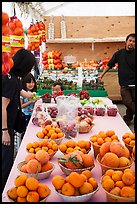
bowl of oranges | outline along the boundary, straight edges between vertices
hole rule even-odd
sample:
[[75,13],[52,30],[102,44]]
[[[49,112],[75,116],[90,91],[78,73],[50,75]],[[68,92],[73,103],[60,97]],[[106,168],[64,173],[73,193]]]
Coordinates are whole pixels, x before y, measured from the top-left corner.
[[127,147],[120,142],[107,142],[103,144],[102,145],[100,148],[100,152],[97,156],[96,159],[100,166],[102,170],[102,174],[103,174],[107,171],[106,170],[113,168],[111,169],[118,170],[123,170],[131,167],[133,163],[133,158],[132,160],[131,155]]
[[135,202],[135,175],[134,171],[130,168],[128,168],[123,171],[119,170],[115,170],[111,169],[107,170],[103,176],[102,177],[100,182],[102,186],[102,187],[106,194],[107,202]]
[[59,150],[64,154],[66,154],[74,151],[77,150],[87,154],[91,149],[91,145],[90,141],[86,140],[80,140],[76,141],[72,139],[69,140],[68,140],[65,142],[60,144],[59,146]]
[[68,177],[67,175],[64,179],[61,175],[55,175],[52,179],[52,185],[53,185],[58,196],[65,202],[85,202],[91,200],[93,196],[99,189],[96,179],[91,176],[91,172],[90,171],[86,171],[86,173],[82,172],[83,173],[71,172],[71,173]]
[[106,131],[101,131],[96,134],[95,134],[90,137],[90,141],[92,145],[94,153],[94,157],[96,158],[100,151],[100,148],[103,143],[107,142],[111,142],[115,141],[113,142],[119,141],[118,136],[116,135],[114,130],[107,130],[109,131],[104,132]]
[[46,202],[47,199],[51,192],[51,191],[48,186],[42,183],[39,183],[39,182],[36,178],[32,177],[28,177],[22,173],[15,178],[14,183],[15,185],[11,187],[11,188],[7,190],[7,196],[10,202]]
[[56,142],[53,140],[47,141],[47,139],[44,139],[39,141],[29,142],[26,146],[26,148],[27,152],[31,153],[35,153],[40,150],[42,150],[40,149],[44,150],[49,154],[50,158],[50,159],[55,155],[58,150],[58,146]]
[[68,175],[73,171],[80,173],[85,170],[90,170],[90,171],[94,168],[95,164],[94,166],[94,161],[91,155],[87,154],[84,154],[83,152],[76,150],[74,151],[69,153],[62,156],[63,157],[58,158],[58,164],[61,169],[65,175]]
[[130,153],[132,153],[134,145],[135,145],[135,134],[131,133],[125,133],[122,137],[122,139],[126,147],[129,149]]
[[57,144],[59,145],[62,141],[65,136],[65,135],[59,127],[53,127],[50,125],[46,125],[42,130],[41,132],[37,132],[36,135],[40,140],[47,139],[47,141],[51,141],[52,140],[56,142],[56,144]]
[[55,168],[55,165],[50,161],[50,157],[48,153],[44,150],[40,150],[35,153],[37,154],[32,153],[28,153],[25,157],[24,161],[20,162],[17,166],[17,168],[20,174],[26,174],[28,178],[29,177],[33,176],[35,178],[39,180],[48,178],[52,172]]

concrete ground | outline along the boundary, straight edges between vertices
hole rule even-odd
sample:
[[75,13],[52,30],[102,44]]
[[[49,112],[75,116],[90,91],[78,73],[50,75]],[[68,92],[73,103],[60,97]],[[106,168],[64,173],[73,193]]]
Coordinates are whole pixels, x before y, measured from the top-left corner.
[[[117,105],[119,112],[119,113],[121,116],[122,117],[125,115],[126,111],[125,105],[123,104],[122,103],[122,102],[117,103],[119,102],[112,102]],[[134,122],[132,119],[131,125],[129,127],[134,134]]]

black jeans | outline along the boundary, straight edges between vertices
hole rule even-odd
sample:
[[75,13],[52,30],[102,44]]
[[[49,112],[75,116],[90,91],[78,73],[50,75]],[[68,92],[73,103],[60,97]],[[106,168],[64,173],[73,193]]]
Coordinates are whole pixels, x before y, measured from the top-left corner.
[[14,130],[8,130],[10,135],[11,140],[11,144],[8,146],[2,144],[2,192],[4,188],[9,175],[11,169],[13,164],[14,156]]
[[125,118],[130,121],[133,119],[134,116],[134,132],[135,130],[135,87],[125,87],[121,86],[121,90],[120,88],[122,100],[123,103],[126,107],[126,114]]

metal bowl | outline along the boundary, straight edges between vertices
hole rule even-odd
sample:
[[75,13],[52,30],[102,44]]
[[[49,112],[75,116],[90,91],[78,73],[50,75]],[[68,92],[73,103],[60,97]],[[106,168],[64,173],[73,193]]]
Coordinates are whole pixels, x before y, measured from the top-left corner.
[[67,196],[62,194],[57,191],[56,192],[59,197],[65,202],[85,202],[90,200],[91,198],[92,200],[92,196],[99,190],[99,187],[97,187],[96,190],[93,191],[93,192],[86,194],[78,196]]

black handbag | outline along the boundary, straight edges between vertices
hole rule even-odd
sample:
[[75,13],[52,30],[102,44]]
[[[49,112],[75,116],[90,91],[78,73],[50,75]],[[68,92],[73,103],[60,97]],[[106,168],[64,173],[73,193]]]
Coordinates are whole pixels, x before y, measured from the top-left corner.
[[24,113],[22,112],[21,108],[20,99],[19,101],[19,105],[17,113],[16,120],[14,126],[14,130],[19,133],[21,133],[25,132],[26,128],[26,117]]

